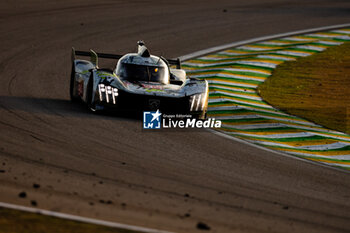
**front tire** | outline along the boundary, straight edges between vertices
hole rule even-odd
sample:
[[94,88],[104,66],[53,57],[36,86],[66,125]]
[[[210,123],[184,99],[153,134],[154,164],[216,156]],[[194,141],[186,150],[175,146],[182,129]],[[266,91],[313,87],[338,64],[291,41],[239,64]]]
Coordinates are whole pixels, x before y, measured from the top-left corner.
[[192,117],[198,119],[203,120],[207,119],[207,111],[201,111],[203,112],[192,113]]
[[86,93],[87,94],[86,99],[87,106],[89,110],[95,113],[96,113],[100,110],[97,110],[96,105],[96,100],[97,99],[93,100],[93,96],[96,94],[93,91],[93,75],[92,72],[88,81]]

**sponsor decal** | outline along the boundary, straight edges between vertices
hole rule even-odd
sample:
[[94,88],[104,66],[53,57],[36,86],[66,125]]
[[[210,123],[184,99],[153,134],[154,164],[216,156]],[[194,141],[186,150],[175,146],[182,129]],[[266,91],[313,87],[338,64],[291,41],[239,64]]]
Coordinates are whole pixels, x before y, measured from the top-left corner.
[[164,92],[164,90],[160,89],[147,89],[144,91],[149,92]]
[[169,115],[160,113],[158,109],[157,111],[153,112],[143,112],[143,128],[146,129],[162,129],[160,128],[167,129],[180,129],[191,128],[195,129],[206,128],[221,128],[222,123],[221,120],[217,120],[214,118],[208,118],[204,120],[197,119],[192,117],[192,115],[186,114],[177,114]]
[[143,88],[148,89],[155,89],[160,90],[164,88],[160,85],[155,85],[145,84],[141,84]]

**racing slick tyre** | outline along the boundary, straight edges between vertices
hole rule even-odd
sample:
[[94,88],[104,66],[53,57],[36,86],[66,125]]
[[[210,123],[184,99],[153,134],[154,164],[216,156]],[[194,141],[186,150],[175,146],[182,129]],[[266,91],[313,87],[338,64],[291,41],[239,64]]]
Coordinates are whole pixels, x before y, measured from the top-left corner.
[[70,82],[70,98],[71,102],[78,102],[79,100],[79,98],[75,96],[75,88],[76,90],[75,83],[75,68],[73,63],[72,65],[71,73]]
[[207,112],[206,111],[202,111],[202,112],[192,114],[192,117],[197,119],[204,120],[207,118]]
[[87,86],[86,95],[86,100],[87,106],[89,110],[95,113],[97,113],[101,110],[99,110],[97,108],[96,100],[93,100],[93,96],[96,94],[93,91],[93,74],[91,73]]

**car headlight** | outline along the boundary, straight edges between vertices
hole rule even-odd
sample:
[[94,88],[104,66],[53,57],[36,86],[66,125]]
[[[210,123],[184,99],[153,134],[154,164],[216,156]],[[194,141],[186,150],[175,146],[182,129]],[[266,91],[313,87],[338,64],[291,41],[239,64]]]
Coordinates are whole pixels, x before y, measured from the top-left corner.
[[205,107],[206,101],[206,94],[204,93],[200,93],[202,94],[197,94],[190,96],[189,101],[190,107],[190,111],[203,111]]

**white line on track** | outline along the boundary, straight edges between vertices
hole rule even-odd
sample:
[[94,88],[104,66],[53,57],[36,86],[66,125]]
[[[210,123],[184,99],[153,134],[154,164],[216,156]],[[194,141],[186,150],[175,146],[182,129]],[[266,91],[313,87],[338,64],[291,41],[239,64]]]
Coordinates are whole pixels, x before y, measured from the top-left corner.
[[234,47],[242,46],[247,44],[254,43],[261,41],[269,40],[282,37],[292,36],[300,34],[312,33],[313,32],[323,31],[341,28],[349,27],[350,23],[346,23],[348,24],[342,24],[329,26],[314,28],[309,29],[290,32],[266,36],[255,38],[245,40],[231,43],[218,46],[198,51],[179,57],[181,61],[182,60],[187,60],[191,59],[211,53],[217,52],[223,50]]
[[239,142],[248,146],[254,147],[259,149],[265,151],[278,155],[290,158],[308,163],[330,169],[350,174],[350,171],[336,167],[331,166],[325,163],[318,162],[298,157],[297,157],[293,155],[270,149],[263,146],[262,146],[248,142],[242,139],[237,138],[228,134],[223,133],[212,129],[207,129],[207,131],[224,138],[238,142]]
[[0,203],[0,207],[6,208],[23,211],[27,212],[40,214],[48,216],[57,217],[63,219],[71,220],[76,221],[104,226],[116,228],[124,229],[141,232],[150,233],[172,233],[172,232],[142,227],[131,225],[114,222],[107,221],[90,218],[84,217],[68,214],[52,211],[37,208],[29,207],[1,202]]

